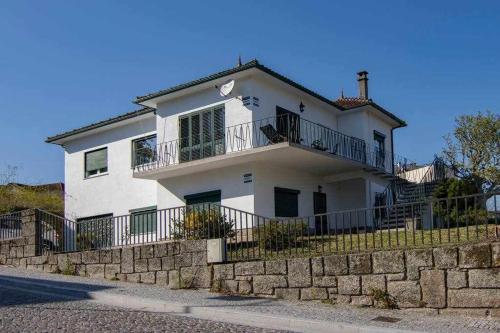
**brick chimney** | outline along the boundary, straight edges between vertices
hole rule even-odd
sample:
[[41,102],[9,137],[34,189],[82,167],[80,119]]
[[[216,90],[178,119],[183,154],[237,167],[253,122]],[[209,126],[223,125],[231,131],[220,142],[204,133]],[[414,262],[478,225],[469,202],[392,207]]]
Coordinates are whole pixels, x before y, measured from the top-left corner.
[[359,94],[359,98],[367,100],[369,98],[368,93],[368,72],[366,71],[361,71],[357,73],[358,77]]

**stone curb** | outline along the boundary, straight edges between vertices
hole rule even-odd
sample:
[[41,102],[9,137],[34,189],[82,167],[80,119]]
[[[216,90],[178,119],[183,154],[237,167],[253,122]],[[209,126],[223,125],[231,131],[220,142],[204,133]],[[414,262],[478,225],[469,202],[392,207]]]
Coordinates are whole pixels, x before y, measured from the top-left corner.
[[0,280],[8,281],[29,286],[39,286],[54,289],[54,293],[15,286],[8,286],[2,285],[3,288],[50,296],[55,296],[73,300],[82,300],[81,298],[63,294],[61,290],[83,293],[89,298],[84,300],[105,305],[144,311],[167,313],[195,318],[263,328],[267,329],[286,330],[298,332],[333,333],[420,333],[417,331],[413,331],[380,327],[366,326],[357,326],[352,324],[304,319],[282,316],[276,316],[224,309],[215,309],[208,306],[192,306],[180,303],[170,303],[166,301],[155,300],[134,296],[112,294],[101,291],[89,291],[77,288],[60,287],[49,284],[37,282],[24,282],[11,278],[1,277]]

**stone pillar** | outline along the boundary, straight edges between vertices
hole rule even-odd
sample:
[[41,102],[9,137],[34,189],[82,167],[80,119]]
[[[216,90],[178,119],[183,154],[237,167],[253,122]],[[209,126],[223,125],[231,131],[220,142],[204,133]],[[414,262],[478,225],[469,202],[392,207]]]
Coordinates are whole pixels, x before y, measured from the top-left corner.
[[21,233],[23,241],[24,247],[24,253],[23,257],[31,257],[41,255],[40,238],[40,225],[38,217],[38,211],[35,209],[29,209],[21,212]]

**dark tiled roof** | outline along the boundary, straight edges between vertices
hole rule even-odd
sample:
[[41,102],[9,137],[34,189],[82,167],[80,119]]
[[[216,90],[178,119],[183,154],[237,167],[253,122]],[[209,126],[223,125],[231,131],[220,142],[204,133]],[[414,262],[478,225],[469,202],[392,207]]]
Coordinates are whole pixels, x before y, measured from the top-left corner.
[[[401,126],[406,126],[405,122],[376,104],[371,100],[362,100],[358,98],[343,98],[333,101],[282,75],[263,65],[256,60],[253,60],[242,65],[229,69],[192,81],[142,96],[135,97],[134,103],[139,104],[153,98],[165,95],[201,84],[253,68],[256,68],[274,77],[279,80],[292,86],[328,104],[341,110],[346,110],[365,105],[370,105],[376,108],[391,118],[400,123]],[[145,107],[144,108],[125,114],[86,126],[53,136],[47,138],[46,142],[51,143],[64,138],[87,131],[128,119],[155,111],[155,108]]]
[[214,74],[195,80],[153,93],[142,96],[138,96],[134,102],[140,104],[140,103],[156,97],[162,96],[185,89],[217,79],[249,69],[256,68],[288,84],[320,100],[326,103],[338,108],[339,106],[329,99],[278,73],[263,65],[256,59],[242,65]]
[[150,99],[165,95],[185,89],[214,80],[252,68],[256,68],[302,91],[324,102],[341,110],[346,110],[365,105],[371,105],[379,110],[400,124],[400,127],[407,126],[405,122],[393,114],[374,103],[371,99],[368,100],[356,98],[343,98],[336,101],[333,101],[315,92],[292,80],[282,75],[263,65],[256,59],[242,65],[230,69],[179,85],[153,93],[142,96],[138,96],[134,102],[139,104]]
[[48,143],[52,143],[58,140],[77,134],[105,126],[125,120],[153,112],[156,110],[154,108],[144,107],[144,108],[131,112],[115,117],[79,128],[69,131],[53,136],[47,138],[46,141]]

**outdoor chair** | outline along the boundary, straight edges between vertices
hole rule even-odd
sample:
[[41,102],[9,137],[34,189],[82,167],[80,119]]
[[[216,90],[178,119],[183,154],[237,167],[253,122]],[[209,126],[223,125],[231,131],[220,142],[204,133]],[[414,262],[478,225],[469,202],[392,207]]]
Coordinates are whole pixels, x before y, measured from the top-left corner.
[[311,143],[312,148],[322,151],[324,151],[328,150],[328,147],[324,146],[322,141],[320,140],[314,140],[312,144]]
[[273,144],[282,142],[286,141],[286,137],[282,135],[270,124],[260,127],[260,129],[264,134],[269,141],[269,142]]

